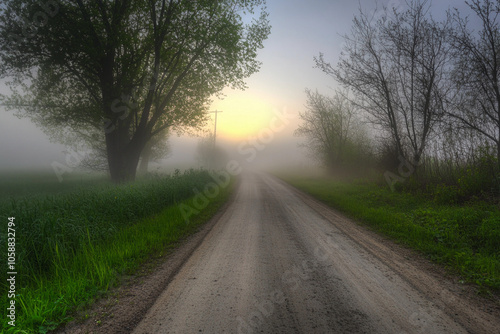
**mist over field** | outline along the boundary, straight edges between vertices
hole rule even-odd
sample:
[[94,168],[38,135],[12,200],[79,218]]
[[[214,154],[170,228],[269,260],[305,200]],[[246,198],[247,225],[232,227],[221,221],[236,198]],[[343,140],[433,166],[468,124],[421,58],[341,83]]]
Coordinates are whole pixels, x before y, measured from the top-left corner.
[[148,333],[164,332],[417,333],[494,333],[500,320],[500,0],[233,0],[201,1],[189,0],[41,1],[5,0],[0,3],[0,268],[1,333]]
[[[273,111],[287,108],[294,118],[283,132],[276,134],[275,140],[268,144],[269,148],[259,152],[258,159],[267,165],[275,165],[280,161],[273,152],[284,158],[283,165],[287,165],[305,154],[294,145],[302,140],[292,135],[298,123],[298,113],[303,109],[305,102],[304,87],[314,87],[327,92],[336,84],[314,67],[312,57],[320,50],[328,51],[333,57],[342,43],[341,35],[348,32],[350,23],[357,10],[358,4],[351,1],[335,3],[328,1],[274,1],[268,4],[272,29],[272,33],[257,58],[263,63],[261,70],[247,80],[248,89],[242,92],[226,89],[224,100],[220,101],[216,98],[210,109],[224,109],[224,113],[220,114],[218,135],[225,141],[224,145],[236,157],[241,156],[235,148],[250,136],[257,136],[260,129],[254,126],[245,132],[245,125],[254,120],[256,116],[266,120],[272,115]],[[51,143],[46,135],[26,118],[20,120],[13,116],[14,110],[5,111],[0,105],[0,169],[51,169],[51,163],[57,161],[64,163],[66,158],[65,147],[57,143]],[[161,163],[167,165],[177,165],[196,164],[196,148],[199,138],[183,135],[179,137],[172,133],[170,141],[172,145],[172,153]],[[0,93],[9,94],[9,90],[2,79],[0,86]],[[239,138],[227,138],[233,135],[235,127],[243,130]],[[204,130],[213,131],[213,115]],[[257,109],[247,109],[248,101],[261,101],[253,104]],[[372,1],[362,1],[363,6],[372,7]],[[305,158],[303,163],[309,163],[311,159]],[[230,122],[224,122],[224,118],[230,118]],[[265,122],[256,126],[267,126]]]
[[[339,85],[314,66],[313,57],[320,52],[325,52],[332,63],[337,61],[344,42],[342,36],[349,33],[353,17],[358,13],[359,7],[366,11],[375,13],[384,6],[401,6],[403,1],[380,1],[376,7],[374,1],[364,0],[359,2],[347,1],[318,1],[274,1],[268,4],[272,33],[264,43],[264,48],[258,53],[258,60],[262,62],[262,69],[247,80],[248,88],[244,91],[224,90],[225,97],[221,100],[216,97],[209,110],[219,109],[225,111],[219,115],[218,135],[222,147],[231,155],[244,161],[251,160],[255,165],[272,166],[308,165],[317,163],[306,150],[298,147],[305,139],[292,135],[299,123],[299,113],[305,109],[306,101],[305,88],[316,89],[325,94],[331,94]],[[13,115],[17,110],[7,110],[0,105],[0,170],[17,170],[52,169],[52,162],[60,162],[64,164],[68,156],[68,150],[75,149],[57,142],[57,138],[50,139],[27,118],[18,119]],[[213,131],[213,113],[204,128],[204,134],[198,132],[197,136],[170,134],[171,153],[165,158],[153,163],[154,168],[174,166],[198,166],[197,147],[200,138],[206,137],[206,133]],[[265,144],[266,149],[260,150],[256,162],[249,158],[251,153],[243,154],[237,148],[250,137],[258,135],[260,129],[266,127],[266,121],[248,127],[257,118],[266,120],[272,117],[273,111],[287,109],[291,116],[285,130],[276,134],[272,141]],[[433,2],[432,7],[433,17],[442,18],[446,8],[455,7],[463,10],[467,8],[462,0],[443,2]],[[0,93],[8,95],[10,91],[3,79],[0,83]]]

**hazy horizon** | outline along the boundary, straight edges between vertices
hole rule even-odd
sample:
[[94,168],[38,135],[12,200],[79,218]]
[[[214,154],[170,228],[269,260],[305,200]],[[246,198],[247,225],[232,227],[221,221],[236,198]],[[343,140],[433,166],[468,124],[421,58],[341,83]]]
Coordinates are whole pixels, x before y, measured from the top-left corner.
[[[287,166],[291,163],[311,163],[311,159],[297,146],[303,139],[292,135],[299,123],[298,115],[304,108],[306,101],[305,88],[317,90],[325,94],[331,93],[336,86],[335,81],[314,67],[313,58],[321,52],[325,53],[325,58],[333,64],[337,62],[343,41],[342,36],[350,32],[353,17],[357,14],[359,5],[367,12],[375,10],[375,1],[363,0],[358,2],[317,0],[309,1],[291,0],[293,1],[268,1],[268,8],[272,28],[270,38],[264,42],[264,49],[260,50],[258,58],[262,63],[260,71],[246,80],[248,89],[244,91],[235,91],[228,88],[224,89],[225,99],[215,99],[210,109],[224,111],[218,115],[217,140],[228,152],[230,156],[246,160],[246,155],[239,152],[237,148],[252,140],[252,137],[269,136],[269,128],[277,114],[286,112],[287,118],[285,126],[279,127],[279,131],[272,131],[273,139],[265,138],[265,143],[257,143],[258,146],[264,145],[266,149],[258,150],[257,161],[261,164],[280,163]],[[12,112],[7,112],[0,106],[0,170],[17,170],[50,169],[52,163],[57,162],[64,164],[67,157],[66,149],[63,145],[50,142],[47,136],[28,119],[17,119]],[[178,136],[173,133],[170,138],[171,154],[163,162],[172,165],[196,162],[197,144],[200,138],[187,135]],[[441,2],[434,1],[432,9],[439,18],[449,6],[464,7],[464,0]],[[378,2],[379,8],[384,5],[398,6],[405,1],[387,0]],[[0,85],[0,93],[9,93],[3,81]],[[205,127],[210,131],[214,127],[212,114],[212,119]]]

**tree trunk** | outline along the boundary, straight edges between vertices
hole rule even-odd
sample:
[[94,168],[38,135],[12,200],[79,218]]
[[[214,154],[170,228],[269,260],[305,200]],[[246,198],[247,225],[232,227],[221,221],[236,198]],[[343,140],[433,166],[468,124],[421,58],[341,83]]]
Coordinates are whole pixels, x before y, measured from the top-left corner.
[[144,147],[143,141],[136,140],[132,141],[129,140],[127,130],[116,128],[116,129],[106,134],[107,155],[110,175],[111,179],[114,183],[121,183],[135,181],[137,169],[141,153]]
[[116,156],[112,158],[108,157],[109,167],[111,179],[115,183],[120,183],[131,182],[135,180],[136,176],[137,167],[138,161],[131,158],[127,158],[123,157],[123,158],[116,159]]
[[141,159],[139,167],[139,172],[144,174],[148,172],[149,160],[150,162],[151,156],[151,149],[150,145],[146,145],[146,146],[142,152],[141,157]]

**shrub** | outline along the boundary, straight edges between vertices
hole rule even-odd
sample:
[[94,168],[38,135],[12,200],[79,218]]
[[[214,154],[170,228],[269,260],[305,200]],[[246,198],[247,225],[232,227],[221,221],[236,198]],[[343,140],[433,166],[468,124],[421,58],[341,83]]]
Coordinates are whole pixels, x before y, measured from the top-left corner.
[[469,198],[473,196],[493,196],[498,195],[498,176],[499,178],[498,169],[498,162],[496,158],[486,150],[481,150],[476,163],[468,165],[462,172],[457,182],[460,189],[461,195],[465,198]]
[[453,185],[437,184],[432,191],[433,195],[433,199],[435,203],[440,204],[455,204],[459,202],[461,198],[460,191],[458,187]]

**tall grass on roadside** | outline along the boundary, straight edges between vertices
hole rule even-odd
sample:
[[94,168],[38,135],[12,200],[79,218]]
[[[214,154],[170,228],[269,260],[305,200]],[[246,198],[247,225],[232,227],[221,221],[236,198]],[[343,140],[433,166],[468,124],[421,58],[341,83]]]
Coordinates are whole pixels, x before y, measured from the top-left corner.
[[397,189],[407,191],[414,193],[423,193],[434,198],[437,203],[446,204],[461,204],[473,200],[485,200],[493,203],[500,198],[500,166],[496,156],[489,147],[480,147],[474,154],[468,157],[468,161],[449,158],[445,159],[431,158],[427,157],[417,169],[415,173],[405,182],[397,184]]
[[[18,273],[16,305],[16,328],[3,324],[3,332],[14,332],[22,328],[29,333],[44,332],[67,319],[69,312],[79,305],[84,304],[113,285],[119,274],[135,270],[140,263],[153,253],[158,253],[196,227],[197,223],[202,222],[220,206],[227,196],[229,190],[222,191],[218,197],[189,224],[185,223],[177,205],[192,198],[194,188],[202,186],[213,180],[208,172],[189,171],[184,174],[144,181],[137,183],[118,186],[109,185],[56,196],[34,196],[27,200],[4,201],[0,203],[0,217],[6,221],[9,216],[15,217],[17,242],[16,247],[17,254],[16,269]],[[6,249],[5,230],[0,232],[0,249]],[[8,291],[4,271],[0,285],[3,291]],[[0,296],[3,306],[7,301],[6,292]],[[5,252],[0,252],[0,261],[6,263]]]
[[435,261],[446,265],[454,269],[467,281],[472,282],[486,289],[500,290],[500,210],[495,206],[486,202],[478,202],[465,206],[438,203],[431,197],[421,194],[391,192],[388,187],[366,182],[355,182],[347,183],[325,178],[284,177],[286,181],[318,198],[326,203],[371,226],[376,230],[404,244],[422,252]]

